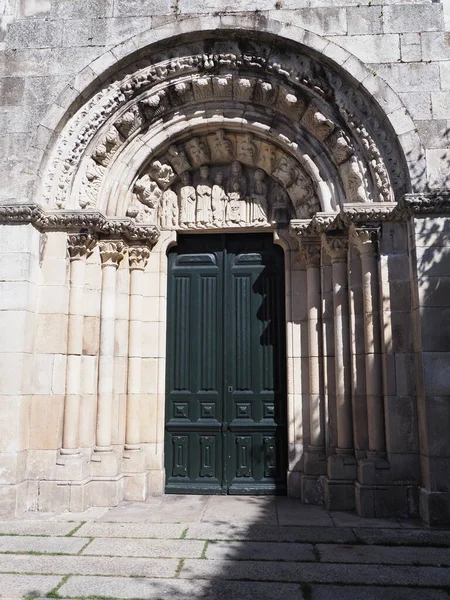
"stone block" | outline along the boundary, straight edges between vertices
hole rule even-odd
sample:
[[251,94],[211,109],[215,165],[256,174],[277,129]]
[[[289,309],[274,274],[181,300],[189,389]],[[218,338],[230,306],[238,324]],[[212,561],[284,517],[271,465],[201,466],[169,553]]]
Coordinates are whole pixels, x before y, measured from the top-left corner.
[[142,3],[141,0],[115,0],[114,7],[114,17],[130,17],[143,16],[167,14],[172,12],[173,8],[173,4],[172,0],[153,0],[151,4]]
[[7,46],[12,49],[25,48],[51,48],[60,46],[62,39],[62,27],[60,21],[53,21],[42,19],[35,19],[31,20],[16,21],[10,24],[6,38]]
[[386,396],[385,401],[386,437],[388,452],[392,453],[403,452],[418,452],[418,436],[417,411],[415,403],[415,397],[411,396]]
[[440,70],[441,86],[442,90],[450,90],[450,61],[442,61],[439,65]]
[[[4,452],[8,453],[19,452],[26,449],[28,444],[28,431],[29,423],[28,419],[30,403],[30,397],[25,395],[10,396],[4,395],[0,397],[0,452]],[[6,371],[5,375],[11,376],[11,371]],[[2,392],[6,392],[5,387],[1,386]]]
[[341,36],[333,36],[333,41],[343,47],[365,63],[389,63],[400,60],[400,51],[399,36],[396,34],[389,35],[385,34],[383,35],[363,35]]
[[[16,521],[0,521],[0,534],[5,535],[46,536],[65,536],[73,530],[78,524],[73,522],[53,522],[47,521],[25,520],[21,519]],[[23,557],[24,563],[31,557]],[[5,570],[0,567],[0,571]],[[3,557],[7,559],[9,557]]]
[[12,310],[2,310],[0,313],[0,330],[2,333],[0,352],[14,353],[15,352],[25,352],[29,353],[33,351],[34,333],[34,322],[35,318],[34,314],[28,311]]
[[179,558],[200,558],[204,545],[203,541],[185,540],[148,540],[115,539],[111,538],[105,539],[97,538],[90,544],[88,553],[92,555],[127,556],[152,557]]
[[431,33],[423,32],[421,36],[422,42],[422,55],[424,61],[445,61],[450,59],[450,49],[448,39],[449,34],[447,32]]
[[425,389],[425,394],[430,395],[445,396],[450,395],[450,352],[423,352],[424,381]]
[[357,5],[359,6],[347,8],[348,35],[359,35],[380,34],[382,31],[382,8],[379,6],[367,6]]
[[447,277],[450,271],[450,247],[444,247],[430,246],[428,247],[417,247],[416,249],[417,269],[419,281],[422,284],[428,277]]
[[32,449],[58,449],[61,445],[64,396],[50,395],[31,395],[29,446]]
[[421,282],[418,288],[420,306],[448,307],[450,295],[450,277],[428,277]]
[[225,542],[221,541],[210,541],[206,553],[206,558],[216,560],[226,560],[236,558],[243,560],[306,561],[314,561],[315,559],[311,544],[256,542],[247,542],[245,543],[229,541]]
[[10,454],[0,453],[0,485],[13,485],[21,482],[25,479],[26,456],[26,451],[16,452]]
[[346,9],[337,7],[330,6],[319,11],[313,8],[302,8],[288,13],[288,19],[293,23],[297,24],[302,27],[319,35],[328,35],[332,36],[339,35],[347,35],[347,20]]
[[420,488],[420,517],[429,525],[450,525],[450,493],[431,492],[423,488]]
[[13,106],[22,105],[24,98],[24,90],[25,82],[23,78],[17,77],[2,77],[0,80],[0,101],[2,106]]
[[67,350],[67,315],[63,314],[39,314],[36,318],[35,352],[41,354],[48,354],[52,353],[61,354],[65,354]]
[[[167,597],[176,600],[186,600],[199,595],[210,596],[211,592],[211,582],[207,579],[193,582],[172,580],[166,581],[161,579],[116,577],[92,577],[72,576],[60,589],[60,593],[66,597],[89,596],[87,595],[127,598],[157,599]],[[220,595],[230,600],[253,600],[256,596],[261,600],[276,600],[282,598],[286,600],[299,600],[299,585],[279,583],[263,583],[239,581],[220,581]],[[214,591],[214,597],[218,597]]]
[[408,33],[400,35],[401,49],[401,60],[404,62],[418,62],[422,60],[422,54],[421,37],[419,33]]
[[327,510],[338,511],[346,511],[355,509],[355,487],[353,481],[334,481],[326,477],[324,486],[325,498],[325,505]]
[[448,125],[446,120],[426,120],[422,121],[416,121],[416,125],[421,141],[426,148],[445,148],[449,144],[450,136]]
[[448,119],[449,115],[450,99],[450,91],[437,91],[431,93],[432,107],[432,113],[434,119]]
[[150,17],[133,17],[127,18],[123,16],[119,18],[96,19],[91,21],[92,31],[91,29],[92,44],[106,46],[114,45],[139,33],[150,29],[152,21]]
[[450,457],[429,457],[421,455],[422,485],[431,492],[450,493]]
[[[253,11],[255,10],[255,5],[250,2],[250,0],[243,0],[243,2],[239,2],[238,0],[206,0],[206,2],[202,2],[201,0],[178,0],[177,6],[179,13],[183,14],[200,13],[227,13]],[[258,11],[264,11],[274,8],[274,2],[270,0],[262,0],[258,4]],[[287,6],[284,8],[296,8],[296,6],[292,7]]]
[[411,92],[409,93],[400,93],[399,96],[413,119],[417,119],[426,120],[430,119],[432,115],[431,110],[431,92]]
[[79,2],[75,2],[72,0],[58,0],[52,2],[51,13],[54,18],[66,19],[89,18],[111,17],[113,13],[113,0],[83,0]]
[[19,0],[17,10],[18,8],[18,17],[22,19],[22,18],[33,17],[42,17],[46,16],[49,12],[51,7],[51,0]]
[[450,306],[446,307],[422,307],[420,311],[422,338],[422,344],[423,350],[431,352],[450,352]]
[[4,574],[0,574],[0,588],[3,593],[14,595],[16,598],[19,593],[22,598],[28,596],[31,590],[34,597],[42,596],[42,598],[60,583],[61,577],[53,575]]
[[66,47],[76,47],[93,45],[93,19],[70,19],[62,22],[64,27],[63,34],[62,45]]
[[430,4],[406,5],[403,4],[399,5],[393,5],[385,6],[383,10],[383,25],[385,33],[398,32],[402,33],[411,32],[442,31],[443,27],[443,15],[442,6],[437,4]]
[[423,63],[406,63],[400,64],[393,63],[389,64],[380,64],[374,67],[379,75],[387,81],[393,88],[396,92],[423,92],[438,91],[440,87],[439,65],[436,63],[427,64]]
[[322,562],[337,563],[388,564],[410,565],[416,563],[433,566],[440,564],[450,564],[450,548],[433,548],[399,547],[380,546],[350,545],[342,546],[323,544],[317,546]]
[[40,481],[39,484],[38,501],[37,510],[44,512],[63,512],[69,510],[70,504],[70,485],[63,483],[63,484],[52,481]]
[[448,424],[450,421],[450,396],[428,396],[420,399],[422,409],[426,416],[426,430],[423,437],[427,440],[426,445],[422,439],[423,446],[422,453],[429,457],[450,457],[450,437],[448,434]]
[[15,252],[8,255],[8,258],[0,263],[0,280],[7,281],[28,281],[32,283],[36,283],[39,265],[36,258],[33,254]]
[[69,554],[76,554],[81,550],[88,540],[84,538],[64,537],[47,537],[25,536],[0,536],[0,552],[33,552],[46,553]]

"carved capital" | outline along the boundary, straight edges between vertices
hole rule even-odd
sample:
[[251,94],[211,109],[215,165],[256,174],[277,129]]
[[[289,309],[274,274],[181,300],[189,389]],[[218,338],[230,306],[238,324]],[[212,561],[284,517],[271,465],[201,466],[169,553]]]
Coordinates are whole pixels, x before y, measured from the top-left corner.
[[350,230],[350,238],[352,242],[357,249],[361,256],[375,256],[377,252],[379,228],[375,227],[352,227]]
[[129,248],[128,253],[129,264],[130,270],[145,270],[148,260],[150,256],[150,251],[147,247],[143,246],[133,246]]
[[325,233],[322,237],[323,244],[325,249],[327,253],[331,258],[332,263],[335,262],[344,262],[347,260],[348,248],[348,236],[338,235],[325,235]]
[[301,239],[300,244],[300,251],[303,258],[305,262],[307,268],[313,267],[318,268],[320,267],[321,259],[321,241],[319,237],[314,237],[308,238],[306,237]]
[[102,267],[111,266],[118,268],[119,264],[124,257],[126,249],[124,243],[120,241],[111,241],[101,241],[99,244]]
[[85,259],[91,255],[97,240],[93,235],[89,234],[72,234],[68,236],[68,250],[69,256],[71,261]]

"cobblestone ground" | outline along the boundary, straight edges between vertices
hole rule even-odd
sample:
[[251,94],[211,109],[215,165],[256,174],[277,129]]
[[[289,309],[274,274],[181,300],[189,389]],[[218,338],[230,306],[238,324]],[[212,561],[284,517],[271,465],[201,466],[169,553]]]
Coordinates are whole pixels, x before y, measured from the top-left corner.
[[397,519],[381,520],[361,519],[350,513],[331,513],[320,507],[304,506],[297,501],[283,498],[180,496],[167,496],[142,503],[124,503],[114,509],[91,509],[81,514],[68,513],[61,515],[28,513],[27,518],[0,522],[0,597],[12,599],[53,598],[71,599],[82,598],[185,600],[254,600],[365,600],[374,598],[383,600],[450,599],[450,530],[424,528],[422,523]]

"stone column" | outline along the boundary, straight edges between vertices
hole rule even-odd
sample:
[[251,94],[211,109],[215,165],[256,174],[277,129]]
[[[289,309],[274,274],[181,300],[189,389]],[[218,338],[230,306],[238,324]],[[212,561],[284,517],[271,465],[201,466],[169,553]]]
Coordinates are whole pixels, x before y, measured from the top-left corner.
[[381,345],[380,314],[378,290],[377,246],[377,229],[352,229],[352,238],[361,256],[364,329],[366,388],[369,448],[367,454],[368,458],[384,458],[386,449],[384,413],[382,387],[383,379],[381,357]]
[[143,280],[144,272],[150,253],[149,249],[143,245],[129,248],[128,254],[129,258],[130,280],[129,323],[129,348],[127,394],[126,432],[125,439],[125,450],[132,452],[140,449],[140,431],[139,408],[141,389],[142,330],[143,290]]
[[[98,393],[96,439],[96,444],[93,461],[98,462],[103,461],[103,455],[112,455],[112,421],[114,366],[114,356],[116,297],[116,286],[117,270],[120,262],[123,258],[125,248],[122,241],[101,241],[100,246],[100,254],[102,265],[101,312],[100,317],[100,337],[98,375]],[[109,463],[114,471],[114,460],[110,461],[108,456]]]
[[304,465],[304,474],[313,478],[304,478],[302,484],[302,494],[305,501],[317,503],[321,494],[320,489],[317,485],[317,476],[326,474],[323,383],[321,359],[322,359],[321,318],[321,275],[320,271],[321,257],[321,242],[319,237],[307,237],[301,239],[300,249],[306,265],[307,295],[308,362],[309,411],[310,431],[310,442],[305,452]]
[[328,480],[325,492],[328,509],[341,510],[353,509],[354,505],[354,487],[353,482],[356,478],[356,462],[353,445],[353,432],[351,390],[351,367],[348,284],[347,260],[348,252],[348,237],[343,235],[323,235],[324,248],[330,256],[332,265],[334,324],[336,396],[337,412],[337,446],[334,454],[328,458]]
[[86,259],[92,252],[92,248],[95,243],[93,236],[82,234],[68,236],[68,251],[70,259],[70,280],[68,316],[67,364],[66,373],[66,391],[64,403],[63,432],[61,456],[79,455],[79,443],[80,398],[81,390],[81,362],[83,346],[84,296]]

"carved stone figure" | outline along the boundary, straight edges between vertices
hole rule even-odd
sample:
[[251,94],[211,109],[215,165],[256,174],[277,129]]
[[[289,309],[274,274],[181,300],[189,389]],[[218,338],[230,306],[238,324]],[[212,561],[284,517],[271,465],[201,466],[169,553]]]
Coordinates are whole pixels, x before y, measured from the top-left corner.
[[283,154],[280,159],[278,163],[277,167],[273,173],[273,176],[285,186],[283,187],[288,187],[294,183],[297,177],[298,172],[295,161],[288,156]]
[[266,142],[263,142],[261,145],[259,154],[258,159],[258,166],[271,175],[275,167],[277,158],[277,153],[276,149],[274,145]]
[[146,211],[150,222],[156,222],[156,216],[162,195],[162,192],[156,182],[152,181],[147,174],[137,180],[134,187],[134,191],[138,200],[150,210]]
[[272,224],[285,224],[289,222],[290,217],[290,213],[289,198],[285,190],[280,186],[276,185],[273,190],[272,215]]
[[157,181],[160,186],[164,188],[168,186],[172,181],[174,179],[175,175],[170,165],[161,163],[159,160],[155,160],[151,165],[150,170],[150,174],[153,179]]
[[191,159],[192,163],[194,167],[198,167],[204,164],[209,162],[209,155],[204,141],[199,138],[192,138],[185,146]]
[[234,161],[231,166],[231,174],[228,180],[227,185],[228,204],[226,210],[226,222],[231,225],[235,224],[244,225],[247,220],[246,202],[247,184],[246,179],[242,171],[242,164],[238,161]]
[[209,170],[208,166],[202,166],[200,169],[200,182],[196,188],[197,196],[196,219],[197,226],[205,227],[211,222],[211,211],[212,189],[209,182]]
[[227,202],[227,196],[223,186],[223,171],[218,171],[215,177],[214,184],[212,190],[212,218],[213,224],[220,227],[223,223],[225,215],[225,210]]
[[175,172],[179,175],[183,172],[189,170],[191,167],[183,151],[173,144],[168,149],[168,159],[173,168]]
[[166,229],[172,229],[178,226],[178,200],[177,196],[175,192],[171,190],[166,190],[163,195],[161,206],[160,219],[161,226]]
[[249,222],[255,224],[263,224],[267,223],[268,217],[268,199],[267,197],[268,187],[265,181],[265,172],[261,169],[257,169],[254,175],[254,179],[250,193],[250,209]]
[[212,140],[212,152],[214,160],[224,162],[230,162],[233,158],[233,147],[231,141],[225,137],[225,132],[223,129],[219,129],[216,134]]
[[238,160],[247,164],[252,165],[255,163],[256,154],[257,150],[256,146],[253,142],[252,134],[245,134],[244,137],[238,140],[237,149],[237,156]]
[[180,225],[183,227],[193,227],[196,221],[196,190],[190,183],[190,176],[188,172],[182,172],[181,177],[182,186],[180,189]]

